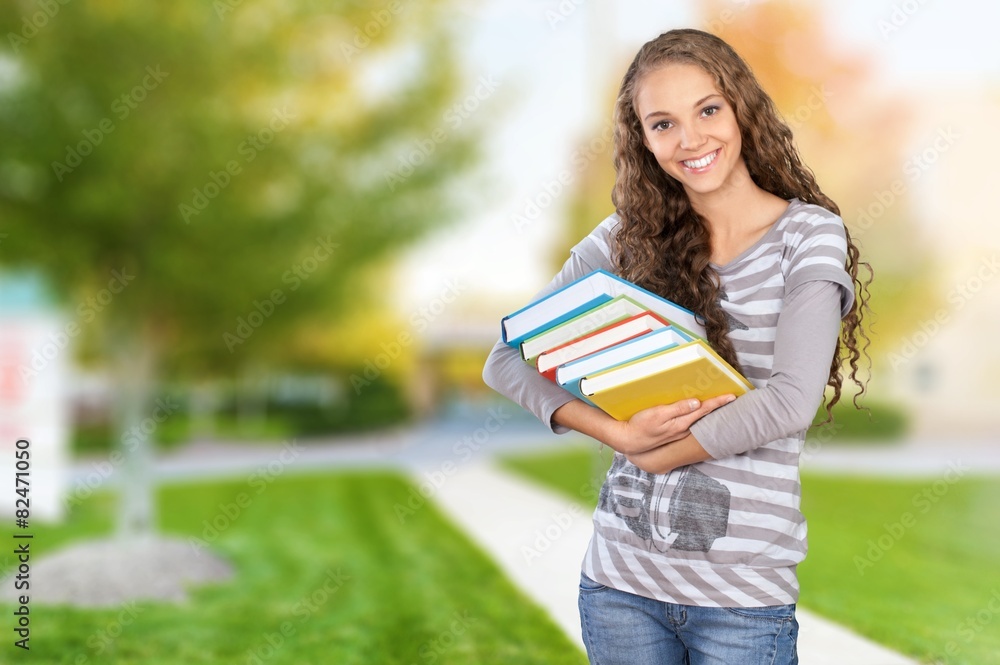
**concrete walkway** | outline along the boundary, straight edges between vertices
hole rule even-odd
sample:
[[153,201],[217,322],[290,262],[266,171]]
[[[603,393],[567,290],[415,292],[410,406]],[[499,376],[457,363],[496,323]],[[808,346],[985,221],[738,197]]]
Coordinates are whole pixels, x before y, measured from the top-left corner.
[[[155,458],[152,476],[160,482],[245,476],[280,461],[282,469],[328,469],[393,468],[397,469],[438,468],[450,462],[460,467],[470,461],[484,461],[496,455],[561,449],[595,442],[578,435],[555,436],[536,422],[504,422],[507,406],[498,410],[502,426],[494,432],[488,416],[474,416],[455,421],[431,422],[412,427],[365,434],[296,441],[256,442],[197,440]],[[886,444],[868,445],[808,444],[801,460],[802,468],[810,472],[889,477],[935,477],[958,465],[976,474],[1000,474],[1000,441],[918,440]],[[119,471],[105,455],[74,460],[66,474],[71,488],[83,487],[91,491],[116,480]]]
[[[548,612],[559,626],[582,648],[577,599],[580,564],[592,534],[591,511],[542,487],[500,470],[486,460],[480,460],[462,466],[439,487],[434,498],[443,511],[489,554],[520,589]],[[910,660],[799,607],[797,616],[800,626],[799,659],[805,665],[916,665],[916,661]]]

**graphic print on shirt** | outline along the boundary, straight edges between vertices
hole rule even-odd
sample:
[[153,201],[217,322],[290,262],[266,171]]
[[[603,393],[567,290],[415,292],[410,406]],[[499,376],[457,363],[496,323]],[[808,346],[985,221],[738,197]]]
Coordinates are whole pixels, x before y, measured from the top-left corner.
[[618,516],[632,532],[646,542],[652,541],[651,503],[654,486],[654,476],[629,463],[623,455],[616,454],[614,458],[605,483],[601,487],[598,504],[598,509]]
[[[709,552],[716,539],[726,536],[731,502],[731,492],[722,484],[693,467],[688,467],[680,471],[681,476],[669,500],[669,507],[664,517],[660,503],[667,486],[667,476],[654,476],[629,463],[623,455],[616,455],[599,497],[598,510],[612,514],[619,518],[629,530],[645,543],[647,548],[665,552],[671,550]],[[668,519],[670,527],[666,534],[659,525]]]
[[[737,319],[731,314],[723,308],[723,311],[727,319],[729,330],[749,330],[749,327]],[[722,300],[729,301],[729,297],[725,290],[720,290],[720,308]]]
[[673,549],[688,551],[708,552],[715,540],[726,535],[730,509],[731,493],[727,487],[693,467],[688,467],[684,472],[672,496],[669,509],[671,537],[677,535],[672,545]]

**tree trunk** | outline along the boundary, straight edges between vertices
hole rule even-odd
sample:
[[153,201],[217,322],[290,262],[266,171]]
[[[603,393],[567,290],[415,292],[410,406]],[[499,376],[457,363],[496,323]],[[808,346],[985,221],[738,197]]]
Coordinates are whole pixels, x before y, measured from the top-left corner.
[[161,420],[171,415],[163,409],[151,411],[150,400],[154,385],[155,355],[152,346],[135,334],[122,339],[115,352],[116,382],[118,390],[117,409],[118,449],[122,455],[119,476],[119,509],[117,529],[121,537],[145,536],[153,533],[156,519],[155,500],[155,478],[152,464],[155,429]]

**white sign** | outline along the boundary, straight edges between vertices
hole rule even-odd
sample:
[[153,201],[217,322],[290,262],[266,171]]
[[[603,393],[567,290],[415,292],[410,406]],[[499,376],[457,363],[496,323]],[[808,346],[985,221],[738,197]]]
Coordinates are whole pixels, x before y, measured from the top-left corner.
[[[14,517],[25,505],[15,500],[24,498],[24,492],[15,494],[15,490],[27,487],[30,519],[52,521],[61,519],[64,513],[63,496],[66,485],[66,462],[69,438],[68,370],[72,353],[70,344],[57,342],[65,336],[63,321],[54,313],[23,311],[0,314],[0,515],[11,516],[10,528],[14,528]],[[28,445],[18,445],[18,440],[28,440]]]

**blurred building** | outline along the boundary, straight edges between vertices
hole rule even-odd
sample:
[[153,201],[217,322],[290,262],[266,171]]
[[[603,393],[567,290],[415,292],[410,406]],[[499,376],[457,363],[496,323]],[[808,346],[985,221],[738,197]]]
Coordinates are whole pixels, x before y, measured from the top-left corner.
[[418,415],[425,416],[440,412],[445,408],[452,408],[463,403],[473,403],[493,399],[495,395],[482,381],[482,371],[486,358],[499,336],[499,322],[469,319],[444,321],[430,329],[420,348],[417,368],[408,390],[409,401]]
[[914,433],[919,436],[997,437],[1000,433],[1000,351],[995,342],[1000,325],[1000,225],[996,224],[995,178],[995,156],[1000,150],[1000,135],[993,120],[1000,115],[1000,101],[995,91],[967,88],[925,98],[920,105],[919,135],[908,162],[913,178],[909,190],[915,212],[914,229],[934,251],[937,271],[935,292],[927,294],[928,309],[918,325],[890,351],[883,385],[912,411]]

